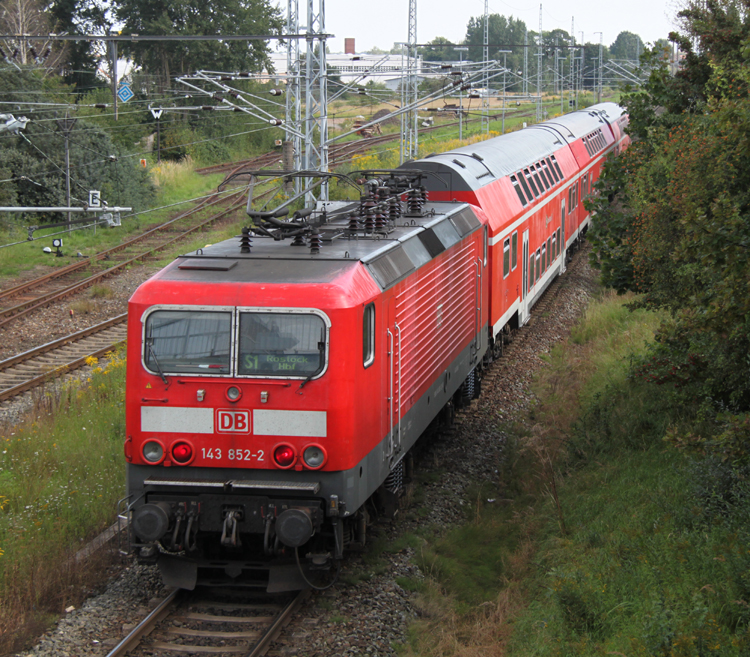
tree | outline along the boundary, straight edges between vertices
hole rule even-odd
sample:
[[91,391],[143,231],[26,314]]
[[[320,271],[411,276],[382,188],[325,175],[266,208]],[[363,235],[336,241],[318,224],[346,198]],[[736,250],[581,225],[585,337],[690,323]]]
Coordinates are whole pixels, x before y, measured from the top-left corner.
[[[0,161],[5,172],[4,195],[25,206],[65,206],[66,195],[65,190],[64,139],[54,120],[56,115],[51,110],[37,109],[20,136],[6,134],[0,142]],[[137,167],[133,158],[122,157],[126,152],[114,144],[105,131],[80,118],[69,136],[71,188],[71,196],[76,205],[88,201],[88,190],[100,190],[104,199],[111,204],[132,206],[137,209],[144,209],[154,196],[154,189],[145,170]],[[41,72],[28,69],[7,68],[0,72],[0,95],[13,102],[38,101],[40,92],[44,91],[47,97],[54,101],[56,94],[69,96],[71,89],[53,77],[43,79]],[[62,220],[64,215],[48,216],[42,220]]]
[[[526,25],[522,20],[495,14],[488,14],[488,29],[489,55],[491,59],[503,60],[503,54],[497,51],[510,50],[506,57],[508,68],[515,70],[522,68],[523,60],[523,47],[526,31]],[[470,18],[467,27],[464,45],[470,47],[466,58],[475,61],[482,61],[483,57],[484,33],[484,16]]]
[[[147,35],[270,34],[280,34],[283,26],[280,10],[272,5],[270,0],[207,0],[201,3],[194,0],[116,0],[116,15],[123,24],[122,32]],[[166,86],[172,77],[201,69],[232,71],[258,71],[272,68],[269,45],[263,40],[246,41],[190,41],[134,42],[123,46],[122,50],[148,71],[159,76],[162,85]]]
[[637,61],[646,49],[640,37],[632,32],[626,31],[621,31],[618,35],[613,43],[610,45],[609,50],[611,58],[614,59]]
[[419,48],[418,51],[424,61],[454,61],[456,57],[455,45],[451,41],[444,37],[438,36],[431,41],[425,46]]
[[[94,34],[103,35],[108,33],[113,23],[109,4],[102,0],[54,0],[49,9],[50,18],[57,31],[63,33]],[[77,93],[84,93],[94,88],[104,86],[107,82],[97,75],[99,61],[104,53],[101,43],[85,41],[67,42],[64,55],[59,64],[66,83],[75,85]]]
[[53,24],[46,9],[39,0],[6,0],[0,4],[0,30],[7,35],[25,35],[19,38],[7,37],[3,39],[9,50],[8,54],[21,65],[34,64],[38,61],[50,69],[54,68],[60,61],[64,49],[44,37],[50,33]]
[[[659,48],[648,50],[643,57],[652,69],[644,86],[623,97],[631,118],[630,133],[637,139],[621,158],[607,164],[597,187],[601,196],[590,208],[597,211],[593,234],[596,258],[608,283],[641,293],[641,305],[669,310],[670,319],[661,326],[650,358],[635,371],[650,380],[673,384],[691,410],[700,409],[704,422],[714,413],[717,425],[725,425],[720,412],[750,413],[750,298],[747,283],[750,278],[750,47],[750,21],[732,0],[708,0],[691,4],[681,12],[684,34],[669,35],[685,55],[680,69],[672,76]],[[617,194],[615,205],[606,204],[605,195]],[[743,447],[750,456],[750,444]]]

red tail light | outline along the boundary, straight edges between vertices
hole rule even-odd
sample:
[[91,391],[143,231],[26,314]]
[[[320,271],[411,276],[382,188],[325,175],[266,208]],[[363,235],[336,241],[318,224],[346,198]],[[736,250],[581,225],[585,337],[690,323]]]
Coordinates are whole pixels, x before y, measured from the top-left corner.
[[296,457],[294,449],[288,445],[278,445],[274,451],[274,459],[277,465],[282,468],[289,468],[294,464]]
[[177,442],[172,447],[172,456],[175,462],[183,465],[189,463],[192,459],[194,454],[193,452],[193,448],[188,442]]

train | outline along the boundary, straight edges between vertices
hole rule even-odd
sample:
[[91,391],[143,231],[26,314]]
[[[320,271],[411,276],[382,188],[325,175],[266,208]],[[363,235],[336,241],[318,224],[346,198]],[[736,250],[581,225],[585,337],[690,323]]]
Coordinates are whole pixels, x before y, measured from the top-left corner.
[[[224,583],[260,587],[270,592],[293,590],[332,580],[347,548],[364,545],[373,516],[394,514],[407,479],[410,453],[419,438],[433,423],[450,420],[456,408],[478,396],[483,369],[498,355],[510,331],[527,323],[534,303],[556,276],[564,274],[567,254],[585,232],[591,219],[583,206],[607,156],[628,147],[627,113],[615,103],[602,103],[466,147],[405,163],[397,169],[359,172],[343,182],[360,185],[353,201],[320,201],[289,216],[292,199],[271,211],[247,209],[252,222],[239,236],[181,256],[138,288],[129,301],[125,452],[130,543],[141,563],[157,563],[165,584],[190,590],[198,584]],[[330,181],[329,174],[302,172],[306,192]],[[291,173],[253,171],[253,177]]]

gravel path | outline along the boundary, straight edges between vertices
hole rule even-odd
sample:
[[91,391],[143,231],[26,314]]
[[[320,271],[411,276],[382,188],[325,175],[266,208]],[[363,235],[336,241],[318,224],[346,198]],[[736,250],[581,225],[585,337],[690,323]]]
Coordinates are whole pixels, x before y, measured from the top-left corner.
[[[465,494],[469,487],[496,474],[505,439],[498,425],[522,414],[534,400],[529,385],[536,370],[545,365],[540,357],[566,336],[589,302],[595,276],[586,262],[586,251],[578,255],[579,266],[570,269],[542,303],[546,305],[518,335],[502,359],[494,364],[484,385],[482,395],[467,412],[460,414],[453,429],[435,438],[422,452],[418,464],[420,472],[439,469],[451,463],[451,476],[425,486],[422,514],[408,514],[376,530],[392,538],[425,525],[444,529],[464,520],[463,506],[470,503]],[[398,586],[397,579],[422,577],[409,548],[386,556],[391,567],[367,580],[348,585],[342,582],[325,592],[314,594],[282,635],[283,644],[271,654],[311,657],[379,656],[396,655],[395,645],[406,641],[406,629],[415,612],[411,602],[414,595]],[[129,565],[104,593],[88,600],[81,608],[71,611],[29,651],[18,654],[27,657],[76,657],[80,655],[105,655],[122,638],[125,625],[141,619],[157,599],[166,595],[155,568]],[[108,283],[115,292],[92,317],[71,317],[64,307],[43,312],[23,322],[27,326],[11,332],[16,337],[15,350],[30,347],[33,341],[28,331],[53,337],[103,320],[104,316],[123,312],[127,297],[150,272],[139,267]],[[351,557],[342,570],[342,581],[354,581],[364,567],[360,557]],[[19,401],[16,410],[0,409],[9,421],[15,421],[23,410]],[[15,348],[5,343],[2,353]]]

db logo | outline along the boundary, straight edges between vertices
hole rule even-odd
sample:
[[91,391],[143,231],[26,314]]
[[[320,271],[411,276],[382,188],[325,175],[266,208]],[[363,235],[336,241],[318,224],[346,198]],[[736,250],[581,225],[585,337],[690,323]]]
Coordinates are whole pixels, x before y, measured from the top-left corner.
[[246,410],[217,410],[217,430],[220,432],[227,432],[250,433],[250,412]]

